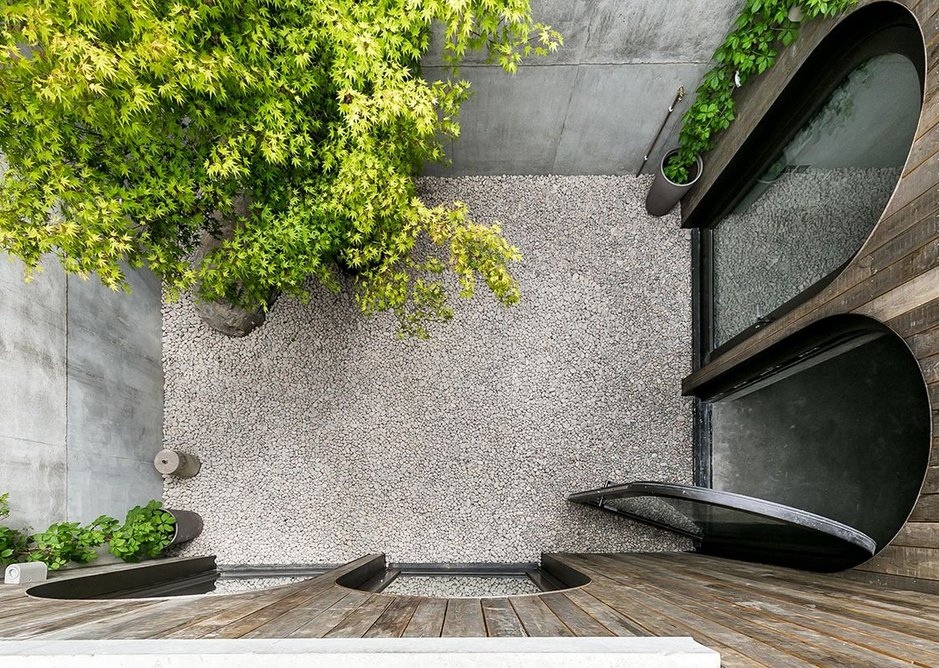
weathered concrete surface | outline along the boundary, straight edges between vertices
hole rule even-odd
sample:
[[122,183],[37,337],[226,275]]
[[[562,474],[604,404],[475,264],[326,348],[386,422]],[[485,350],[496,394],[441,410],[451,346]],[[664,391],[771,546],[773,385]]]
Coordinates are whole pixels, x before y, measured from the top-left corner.
[[162,477],[154,470],[153,457],[161,449],[162,435],[161,290],[159,280],[149,271],[127,273],[133,294],[116,293],[106,288],[95,277],[87,281],[69,276],[68,327],[68,458],[69,478],[68,515],[71,520],[88,521],[103,513],[121,518],[131,506],[162,496]]
[[11,526],[43,529],[54,521],[92,519],[103,512],[121,517],[131,505],[161,496],[161,479],[152,466],[152,456],[160,449],[162,425],[161,324],[159,283],[148,273],[130,273],[133,296],[110,292],[95,279],[86,282],[65,275],[53,260],[32,284],[23,284],[21,263],[0,257],[0,448],[0,491],[11,493]]
[[[698,79],[705,65],[679,63],[664,67],[652,64],[620,65],[565,65],[523,68],[514,76],[508,76],[498,68],[484,67],[464,68],[461,74],[477,93],[464,103],[461,115],[461,137],[446,148],[453,167],[428,166],[427,172],[440,175],[463,174],[499,175],[504,174],[547,174],[580,175],[629,174],[638,170],[644,154],[679,86]],[[427,68],[424,73],[430,77],[443,77],[447,73],[441,68]],[[665,130],[662,141],[667,141],[671,134]],[[671,120],[677,121],[678,111]],[[648,163],[654,166],[656,157]]]
[[22,263],[2,257],[0,261],[0,408],[0,492],[10,492],[12,507],[8,525],[20,528],[30,525],[43,527],[52,521],[64,518],[66,510],[66,384],[65,275],[53,262],[29,284],[22,283]]
[[[532,0],[534,18],[552,25],[564,35],[565,45],[558,53],[542,59],[532,59],[513,77],[471,55],[459,75],[472,83],[473,97],[464,104],[461,114],[461,138],[447,148],[453,166],[427,166],[428,175],[500,174],[624,174],[636,172],[680,85],[690,94],[676,107],[644,171],[653,170],[664,151],[674,143],[677,125],[714,50],[730,28],[742,0]],[[439,37],[424,63],[425,75],[432,79],[446,76]]]

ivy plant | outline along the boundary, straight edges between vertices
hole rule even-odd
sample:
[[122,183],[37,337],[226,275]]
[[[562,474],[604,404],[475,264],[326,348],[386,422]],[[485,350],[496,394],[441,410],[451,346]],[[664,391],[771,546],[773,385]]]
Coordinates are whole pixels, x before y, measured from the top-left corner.
[[53,524],[44,532],[29,537],[25,557],[27,561],[41,561],[47,564],[50,570],[57,570],[72,562],[84,564],[97,558],[96,548],[103,544],[117,525],[117,520],[102,515],[89,525],[83,526],[78,523],[65,522]]
[[[98,555],[97,548],[106,543],[112,554],[125,561],[138,561],[144,557],[156,557],[169,545],[175,530],[175,519],[173,515],[163,510],[160,502],[153,500],[145,506],[138,506],[130,510],[123,524],[113,518],[103,515],[87,525],[71,522],[54,523],[42,533],[29,534],[0,525],[0,565],[30,561],[40,561],[45,563],[50,570],[58,570],[72,562],[83,564],[93,561]],[[2,493],[0,497],[0,522],[9,516],[9,493]]]
[[[27,541],[26,535],[22,532],[4,526],[0,526],[0,565],[5,565],[16,562],[19,555],[24,554]],[[9,493],[2,493],[0,496],[0,521],[5,520],[9,515]]]
[[[427,323],[451,317],[444,270],[454,271],[462,296],[471,296],[481,280],[503,305],[518,302],[520,292],[509,266],[521,256],[496,227],[475,223],[462,203],[430,208],[416,194],[414,176],[424,162],[444,160],[441,140],[458,136],[457,111],[470,90],[456,68],[469,50],[480,50],[511,74],[526,56],[549,53],[562,43],[558,33],[532,19],[528,0],[117,0],[8,0],[0,6],[0,148],[7,161],[0,168],[0,248],[24,261],[34,272],[44,254],[55,254],[67,271],[83,276],[95,274],[112,289],[126,289],[125,266],[147,265],[161,277],[170,298],[195,285],[204,299],[223,299],[248,308],[264,307],[277,291],[306,297],[309,278],[339,291],[338,272],[351,268],[356,276],[355,294],[365,313],[390,310],[398,315],[404,333],[425,336]],[[437,81],[421,78],[420,59],[429,50],[433,25],[438,25],[449,76]],[[234,234],[195,266],[191,262],[203,231],[220,237],[221,222],[233,223]],[[422,242],[439,251],[428,256]]]
[[162,509],[162,504],[154,499],[146,505],[135,507],[128,512],[124,524],[113,530],[109,540],[109,552],[124,561],[135,562],[144,557],[157,557],[170,543],[175,530],[175,517]]
[[711,149],[716,135],[729,127],[735,116],[734,90],[752,77],[763,73],[775,64],[780,49],[791,45],[798,37],[799,24],[789,18],[790,8],[801,7],[804,20],[834,17],[855,4],[858,0],[747,0],[745,7],[736,20],[735,28],[718,48],[713,57],[716,65],[704,75],[702,82],[695,92],[695,100],[684,115],[679,137],[679,149],[665,162],[664,175],[675,183],[682,184],[689,182],[697,157]]

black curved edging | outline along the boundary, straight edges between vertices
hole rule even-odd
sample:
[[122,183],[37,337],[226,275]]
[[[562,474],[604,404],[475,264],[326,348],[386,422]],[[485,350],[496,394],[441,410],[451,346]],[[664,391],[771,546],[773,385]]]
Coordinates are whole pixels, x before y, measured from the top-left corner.
[[[874,334],[887,337],[896,344],[898,357],[903,352],[909,358],[905,361],[897,359],[895,364],[902,362],[909,365],[909,382],[917,388],[906,400],[904,407],[908,415],[915,416],[921,425],[921,431],[914,440],[902,441],[911,463],[904,477],[910,484],[910,491],[901,493],[897,476],[884,476],[864,485],[876,484],[882,489],[893,488],[896,492],[892,502],[896,507],[896,521],[892,528],[877,531],[868,524],[852,522],[876,538],[879,551],[887,547],[901,530],[913,512],[927,478],[933,437],[932,407],[927,382],[920,362],[906,340],[888,325],[872,317],[859,314],[846,313],[826,316],[814,321],[723,372],[687,391],[702,400],[705,412],[708,403],[722,400],[756,383],[764,382],[807,360],[862,337]],[[699,433],[696,443],[696,461],[711,463],[710,440]],[[896,459],[899,450],[883,450],[883,456]],[[871,503],[865,495],[858,503]],[[898,442],[891,442],[891,448],[898,448]],[[833,488],[829,494],[843,493]],[[869,511],[864,517],[871,518]]]
[[[706,488],[658,482],[639,481],[570,494],[568,499],[573,502],[591,505],[701,541],[700,551],[708,554],[823,571],[842,570],[863,562],[876,552],[877,546],[874,540],[859,530],[826,517],[774,502],[734,493]],[[758,518],[769,518],[781,523],[780,527],[803,531],[831,545],[820,545],[817,554],[803,544],[793,548],[783,543],[767,541],[760,542],[741,535],[739,542],[728,536],[708,537],[705,531],[697,535],[649,517],[616,508],[605,501],[612,499],[654,497],[694,502],[731,510]],[[832,545],[837,549],[832,553]]]
[[[700,184],[701,196],[682,223],[684,228],[707,228],[739,202],[761,174],[771,165],[778,149],[786,145],[815,111],[817,101],[822,100],[835,89],[844,76],[867,58],[887,52],[901,53],[909,58],[919,74],[921,91],[920,119],[924,111],[928,47],[917,17],[909,8],[895,0],[880,0],[853,9],[834,24],[827,34],[823,35],[800,62],[791,66],[794,70],[779,92],[774,95],[757,123],[744,135],[734,140],[736,144],[722,165],[713,165],[720,171],[710,182]],[[918,38],[911,42],[896,33],[898,29]],[[762,82],[753,81],[751,85],[759,86]]]
[[818,105],[834,91],[846,75],[871,57],[892,52],[905,56],[916,69],[921,84],[917,119],[921,119],[925,110],[926,72],[928,51],[917,18],[909,8],[892,0],[871,3],[853,10],[832,28],[794,69],[794,73],[748,134],[740,139],[712,182],[707,185],[693,209],[683,221],[683,227],[698,229],[693,246],[694,261],[695,323],[694,339],[696,371],[740,346],[768,325],[779,320],[829,287],[857,258],[880,223],[903,178],[916,136],[910,137],[906,158],[890,196],[883,202],[884,206],[866,227],[866,233],[851,253],[827,273],[743,330],[712,348],[713,280],[713,237],[716,227],[748,194],[761,174],[772,165],[778,154],[818,110]]
[[543,554],[540,568],[532,564],[388,564],[384,554],[377,556],[351,571],[336,578],[335,584],[350,589],[374,593],[379,593],[395,579],[401,575],[443,576],[450,575],[481,576],[528,576],[543,589],[540,594],[549,593],[582,587],[592,582],[589,577],[549,554]]
[[84,600],[157,597],[169,595],[179,585],[191,588],[197,579],[205,579],[207,584],[214,582],[218,575],[214,556],[207,556],[152,562],[108,571],[101,573],[83,575],[78,568],[74,576],[56,578],[25,590],[30,597],[65,600]]

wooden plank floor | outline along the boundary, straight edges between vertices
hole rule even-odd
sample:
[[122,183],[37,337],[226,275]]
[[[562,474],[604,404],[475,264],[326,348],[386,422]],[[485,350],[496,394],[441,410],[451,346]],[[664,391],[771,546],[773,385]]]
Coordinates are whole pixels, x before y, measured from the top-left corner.
[[535,595],[473,599],[441,599],[368,593],[340,586],[335,580],[374,565],[380,555],[367,556],[319,577],[293,585],[233,595],[109,601],[67,601],[30,598],[23,587],[0,587],[0,639],[261,638],[496,636],[689,636],[721,653],[724,666],[939,666],[939,596],[869,586],[848,579],[681,553],[600,555],[564,554],[551,556],[592,579],[581,588]]

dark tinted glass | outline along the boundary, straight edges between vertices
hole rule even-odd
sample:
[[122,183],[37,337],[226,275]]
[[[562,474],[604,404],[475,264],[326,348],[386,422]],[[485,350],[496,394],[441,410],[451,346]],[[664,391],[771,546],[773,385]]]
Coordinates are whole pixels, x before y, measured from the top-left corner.
[[794,508],[752,497],[704,488],[664,483],[636,482],[571,495],[571,500],[595,505],[698,539],[701,551],[713,555],[822,571],[834,571],[851,567],[872,556],[876,548],[875,542],[861,531],[830,519]]
[[730,214],[713,229],[713,296],[712,349],[720,346],[836,270],[857,252],[883,211],[896,184],[912,142],[921,109],[921,87],[917,69],[907,57],[893,52],[872,58],[853,70],[819,107]]

